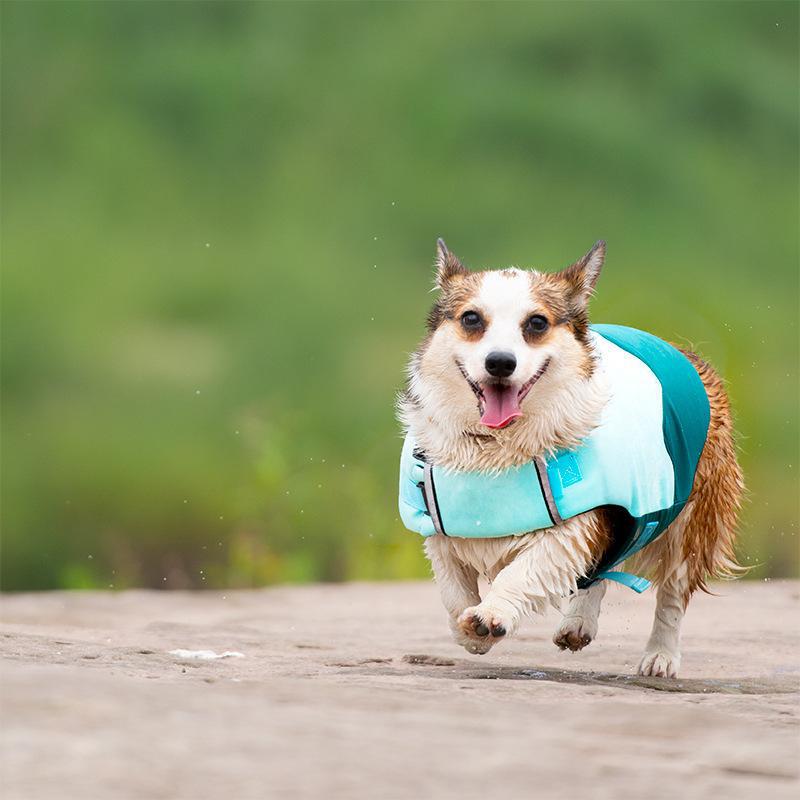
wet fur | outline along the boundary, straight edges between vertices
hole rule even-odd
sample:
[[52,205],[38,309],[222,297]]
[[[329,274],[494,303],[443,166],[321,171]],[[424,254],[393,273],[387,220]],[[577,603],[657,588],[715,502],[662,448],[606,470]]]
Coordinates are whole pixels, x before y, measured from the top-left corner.
[[[480,424],[474,397],[452,363],[454,350],[472,346],[469,336],[459,328],[459,315],[479,296],[488,272],[469,272],[441,241],[437,251],[437,284],[441,293],[427,319],[428,334],[409,364],[409,385],[399,399],[399,417],[434,464],[460,470],[499,470],[579,444],[597,424],[608,394],[596,372],[589,338],[587,306],[606,252],[603,243],[558,274],[505,269],[498,274],[518,288],[527,279],[531,293],[525,302],[554,321],[545,337],[528,345],[554,353],[554,362],[522,403],[523,416],[507,427],[493,431]],[[523,616],[543,611],[547,604],[569,596],[568,607],[553,641],[562,649],[579,650],[594,638],[606,581],[579,592],[575,583],[600,560],[609,544],[613,510],[600,508],[575,517],[556,527],[518,536],[484,539],[432,536],[425,543],[455,640],[471,653],[484,653],[516,629]],[[734,554],[734,537],[743,483],[736,456],[730,408],[722,380],[710,366],[694,353],[685,351],[704,383],[711,407],[711,422],[689,502],[669,529],[625,566],[651,578],[657,588],[657,607],[653,630],[639,669],[642,674],[675,676],[680,662],[679,636],[681,619],[693,591],[706,588],[708,577],[731,577],[739,571]],[[482,600],[478,592],[478,576],[488,579],[491,587]],[[491,278],[496,291],[502,293],[501,277]]]

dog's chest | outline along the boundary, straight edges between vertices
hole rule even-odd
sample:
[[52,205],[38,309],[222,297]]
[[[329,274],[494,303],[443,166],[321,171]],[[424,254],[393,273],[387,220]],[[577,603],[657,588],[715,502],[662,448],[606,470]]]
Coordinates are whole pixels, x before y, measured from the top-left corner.
[[447,538],[447,545],[459,561],[474,568],[480,576],[492,581],[503,568],[513,561],[518,553],[531,543],[534,537],[541,535],[541,531],[522,535],[496,538],[472,539],[453,537]]

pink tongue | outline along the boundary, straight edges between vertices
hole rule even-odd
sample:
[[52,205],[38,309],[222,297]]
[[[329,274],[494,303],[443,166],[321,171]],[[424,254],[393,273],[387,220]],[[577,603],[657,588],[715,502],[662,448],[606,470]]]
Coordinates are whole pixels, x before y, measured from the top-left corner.
[[485,404],[484,411],[480,421],[484,425],[495,429],[505,427],[514,419],[522,415],[518,400],[518,391],[515,387],[492,384],[483,384],[482,388]]

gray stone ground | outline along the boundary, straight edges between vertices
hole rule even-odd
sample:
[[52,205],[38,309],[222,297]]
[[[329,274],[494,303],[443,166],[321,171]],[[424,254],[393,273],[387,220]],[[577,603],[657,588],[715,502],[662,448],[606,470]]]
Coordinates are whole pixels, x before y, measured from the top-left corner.
[[[483,657],[470,656],[451,643],[435,587],[427,583],[349,584],[221,593],[122,592],[7,595],[2,600],[2,795],[5,800],[93,800],[321,798],[594,798],[798,798],[799,583],[740,583],[718,586],[721,597],[695,596],[685,622],[683,675],[676,681],[632,677],[649,628],[654,600],[613,587],[608,591],[598,640],[580,654],[561,653],[550,643],[558,613],[526,623],[519,635]],[[174,649],[240,651],[244,656],[204,662],[168,653]]]

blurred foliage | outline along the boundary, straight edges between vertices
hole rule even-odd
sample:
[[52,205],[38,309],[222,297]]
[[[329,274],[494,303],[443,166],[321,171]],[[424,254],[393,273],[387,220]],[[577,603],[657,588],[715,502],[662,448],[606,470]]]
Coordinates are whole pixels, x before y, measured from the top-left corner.
[[594,320],[635,325],[699,349],[727,376],[741,434],[741,456],[751,491],[742,526],[741,557],[757,577],[797,573],[798,345],[798,5],[794,3],[493,3],[3,2],[2,11],[3,239],[3,586],[8,589],[99,586],[247,586],[279,582],[427,575],[418,537],[404,531],[397,519],[395,485],[400,442],[392,406],[430,301],[432,249],[437,234],[473,266],[563,266],[603,236],[610,252],[593,309]]

